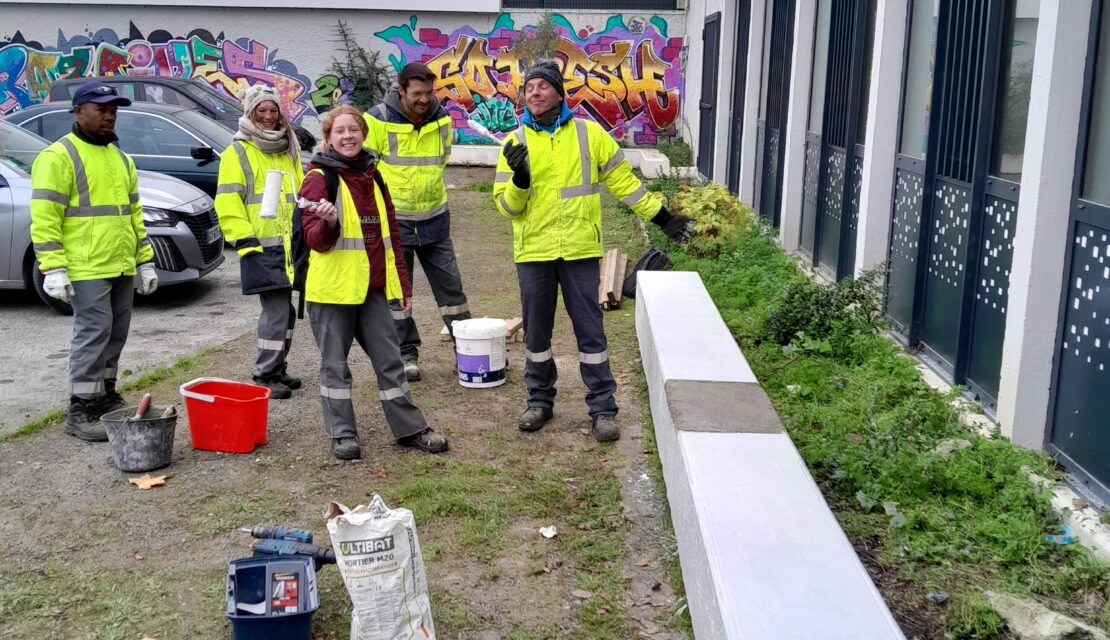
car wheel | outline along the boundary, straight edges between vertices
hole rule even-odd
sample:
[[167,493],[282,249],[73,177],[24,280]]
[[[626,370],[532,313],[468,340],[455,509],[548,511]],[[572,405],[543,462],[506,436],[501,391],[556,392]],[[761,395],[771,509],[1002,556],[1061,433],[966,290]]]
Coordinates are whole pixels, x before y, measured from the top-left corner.
[[73,309],[71,305],[54,298],[48,295],[43,288],[44,277],[39,268],[39,262],[35,260],[31,269],[31,280],[34,288],[38,296],[52,309],[56,312],[63,315],[73,315]]

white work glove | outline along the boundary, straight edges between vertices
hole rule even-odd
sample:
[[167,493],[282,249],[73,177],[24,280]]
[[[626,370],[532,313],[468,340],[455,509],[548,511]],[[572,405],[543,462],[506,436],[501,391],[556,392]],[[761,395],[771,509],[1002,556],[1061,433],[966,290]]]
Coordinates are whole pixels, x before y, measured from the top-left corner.
[[69,279],[65,268],[57,268],[43,272],[44,278],[43,288],[47,295],[66,303],[70,302],[74,294],[74,289]]
[[140,284],[137,291],[140,295],[148,295],[152,293],[157,289],[158,281],[154,265],[151,261],[138,266],[138,274],[140,277]]

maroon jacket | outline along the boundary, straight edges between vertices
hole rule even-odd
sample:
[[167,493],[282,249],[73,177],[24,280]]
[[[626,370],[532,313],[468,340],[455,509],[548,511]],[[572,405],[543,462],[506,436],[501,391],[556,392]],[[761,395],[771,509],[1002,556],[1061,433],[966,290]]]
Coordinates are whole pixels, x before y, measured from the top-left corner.
[[[376,201],[372,191],[377,187],[374,177],[375,168],[371,165],[365,172],[354,172],[344,166],[336,169],[349,190],[362,223],[362,231],[370,263],[370,274],[369,291],[384,289],[386,283],[385,256]],[[322,253],[332,249],[339,237],[339,226],[330,227],[314,213],[306,210],[301,214],[305,242],[315,251]],[[387,209],[391,240],[395,248],[394,257],[404,296],[411,297],[411,282],[400,248],[400,238],[394,207],[387,187],[382,194]],[[299,195],[311,201],[327,200],[326,182],[324,176],[318,173],[306,173]],[[312,162],[308,170],[319,166]]]

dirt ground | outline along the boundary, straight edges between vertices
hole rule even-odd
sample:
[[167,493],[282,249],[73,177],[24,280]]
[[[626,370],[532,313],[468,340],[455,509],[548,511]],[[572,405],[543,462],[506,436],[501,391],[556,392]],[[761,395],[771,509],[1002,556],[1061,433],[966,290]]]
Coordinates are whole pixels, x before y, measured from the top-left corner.
[[[621,441],[601,446],[591,438],[573,337],[565,313],[558,311],[553,348],[561,375],[554,420],[537,434],[520,433],[515,420],[524,407],[523,344],[509,344],[508,383],[493,389],[465,389],[456,382],[451,343],[442,338],[433,300],[418,268],[414,313],[424,340],[420,362],[424,379],[411,387],[431,426],[450,437],[451,452],[438,457],[402,450],[392,443],[380,409],[368,359],[355,345],[350,358],[364,460],[344,464],[331,457],[316,395],[318,354],[306,319],[297,325],[289,369],[305,381],[291,400],[270,402],[268,442],[251,454],[235,455],[192,450],[187,416],[179,418],[172,465],[159,473],[172,474],[164,487],[138,491],[114,465],[108,444],[87,444],[63,434],[60,424],[0,444],[0,536],[8,552],[0,568],[0,638],[229,638],[224,595],[227,561],[249,555],[250,538],[235,529],[262,523],[283,523],[313,529],[319,542],[329,543],[322,512],[332,499],[354,507],[378,491],[392,506],[425,505],[443,492],[460,491],[458,505],[415,509],[440,638],[681,638],[674,624],[675,594],[667,577],[674,549],[643,431],[642,381],[631,303],[606,315],[612,364],[619,383]],[[473,315],[508,318],[520,314],[509,223],[494,212],[489,193],[464,189],[470,183],[492,180],[492,168],[450,169],[454,241]],[[245,380],[255,353],[254,333],[227,336],[228,342],[153,386],[156,402],[181,404],[176,385],[199,375]],[[349,601],[334,566],[320,570],[321,608],[315,615],[313,638],[347,638]],[[611,512],[583,522],[574,505],[599,511],[585,488],[619,483],[619,496]],[[580,550],[601,536],[617,546],[617,588],[613,590],[606,559]],[[551,478],[557,483],[548,509],[542,499],[524,500]],[[536,532],[541,525],[557,525],[560,534],[548,541]],[[532,505],[522,511],[497,512],[498,505]],[[473,531],[494,521],[496,531]],[[467,539],[490,539],[488,549]],[[467,519],[471,511],[490,517]]]

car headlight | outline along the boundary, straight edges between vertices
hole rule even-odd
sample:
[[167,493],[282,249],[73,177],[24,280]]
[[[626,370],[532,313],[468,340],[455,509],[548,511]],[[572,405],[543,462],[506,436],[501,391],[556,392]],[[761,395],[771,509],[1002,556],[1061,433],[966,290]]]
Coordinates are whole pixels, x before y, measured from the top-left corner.
[[179,220],[177,214],[167,210],[150,207],[144,207],[142,210],[143,221],[146,226],[165,227],[175,226]]

